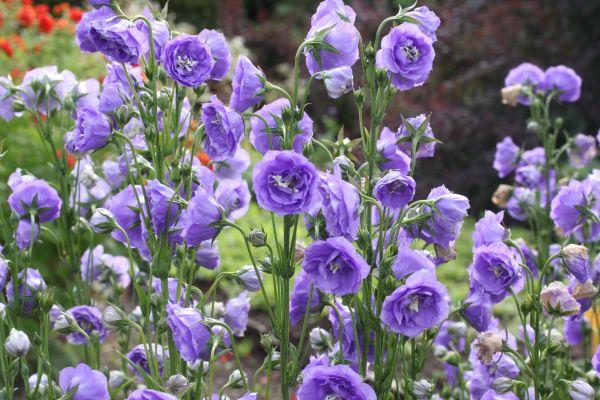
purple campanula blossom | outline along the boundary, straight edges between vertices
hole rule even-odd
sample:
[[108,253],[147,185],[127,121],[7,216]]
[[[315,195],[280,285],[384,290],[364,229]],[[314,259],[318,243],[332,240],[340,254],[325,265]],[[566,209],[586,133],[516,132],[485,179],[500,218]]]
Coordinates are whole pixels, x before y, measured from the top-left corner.
[[507,176],[517,168],[520,151],[520,149],[513,141],[511,137],[506,137],[496,145],[495,159],[493,165],[494,169],[498,172],[499,177],[503,178]]
[[315,366],[307,368],[303,372],[303,381],[298,390],[297,395],[298,400],[321,400],[331,398],[339,398],[357,400],[375,400],[376,396],[374,391],[368,384],[363,382],[362,378],[356,372],[346,365],[335,365],[331,366]]
[[76,121],[75,128],[73,132],[73,144],[75,152],[83,152],[96,150],[105,146],[108,142],[112,131],[112,127],[109,119],[97,108],[89,106],[83,106],[76,109]]
[[257,104],[264,98],[263,91],[266,79],[264,74],[259,68],[255,67],[247,57],[243,55],[239,57],[234,69],[234,74],[232,84],[232,94],[230,100],[230,104],[231,108],[240,113]]
[[231,298],[226,302],[224,319],[227,324],[232,330],[234,335],[241,337],[243,336],[247,328],[248,320],[248,316],[250,308],[250,301],[247,291],[242,291],[237,297]]
[[[510,70],[504,81],[505,88],[517,85],[524,86],[529,86],[532,90],[537,91],[544,80],[544,71],[536,65],[529,63],[523,63],[518,66]],[[526,106],[530,104],[530,99],[525,94],[521,93],[518,97],[517,102]]]
[[582,79],[573,69],[562,65],[558,66],[550,67],[544,72],[544,81],[540,84],[541,88],[547,91],[556,90],[560,93],[558,97],[561,101],[570,102],[575,102],[580,98]]
[[511,391],[501,394],[498,393],[492,389],[490,389],[485,392],[481,398],[481,400],[519,400],[519,397],[517,396],[512,392]]
[[81,363],[74,368],[68,367],[61,370],[59,376],[59,385],[64,393],[74,390],[72,400],[109,400],[110,398],[107,386],[107,379],[105,375],[99,371],[91,369],[88,365]]
[[234,156],[241,138],[244,132],[244,121],[240,114],[224,105],[217,97],[213,95],[209,103],[203,104],[202,109],[201,119],[205,127],[205,134],[204,149],[211,159],[218,161]]
[[571,275],[577,279],[581,283],[585,283],[590,277],[590,265],[589,252],[587,248],[581,245],[570,244],[562,248],[560,255],[562,262]]
[[[183,300],[184,294],[186,290],[186,286],[184,283],[180,284],[177,278],[167,278],[167,288],[168,302],[175,303],[179,305],[183,305]],[[152,279],[152,286],[154,293],[161,295],[163,290],[162,283],[161,279],[154,277]]]
[[166,321],[172,333],[174,342],[182,358],[186,361],[192,363],[198,361],[205,350],[210,337],[210,331],[207,326],[203,323],[204,318],[199,310],[193,307],[187,308],[181,307],[176,304],[169,303],[167,306],[167,316]]
[[400,209],[407,205],[413,199],[415,192],[416,184],[413,178],[399,171],[391,170],[376,182],[373,191],[373,196],[380,202],[382,206],[394,209]]
[[102,6],[110,6],[111,0],[88,0],[88,2],[92,7],[97,8],[101,7]]
[[319,44],[306,46],[304,50],[306,58],[306,65],[311,75],[315,74],[322,71],[344,66],[351,67],[359,58],[359,51],[358,47],[360,35],[353,23],[348,20],[342,19],[338,13],[327,13],[311,22],[311,27],[307,35],[305,40],[315,40],[319,38],[328,46],[334,47],[335,51],[322,48]]
[[564,326],[564,333],[565,341],[571,346],[577,346],[583,343],[586,335],[586,331],[590,330],[590,325],[588,321],[584,316],[580,317],[576,316],[572,316],[565,319]]
[[258,394],[253,392],[247,392],[241,397],[237,400],[257,400],[258,398]]
[[46,95],[41,99],[39,88],[49,86],[55,90],[57,83],[62,80],[62,76],[58,71],[56,66],[45,66],[32,69],[26,72],[19,87],[20,94],[25,104],[28,108],[33,109],[44,115],[46,114],[46,107],[51,111],[59,107],[59,102],[51,95]]
[[319,5],[315,13],[311,17],[311,24],[314,25],[320,19],[327,16],[331,15],[336,16],[342,20],[349,22],[354,24],[356,17],[356,12],[349,6],[344,4],[343,0],[323,0]]
[[10,121],[15,115],[13,108],[14,96],[10,89],[13,85],[12,79],[10,75],[5,76],[0,76],[0,117],[6,121]]
[[12,211],[17,214],[20,218],[29,218],[30,213],[34,213],[36,220],[42,223],[52,221],[59,217],[62,202],[56,190],[45,181],[40,179],[28,180],[28,179],[15,186],[7,201]]
[[[150,22],[154,44],[154,48],[156,60],[158,63],[162,58],[162,54],[164,47],[170,38],[170,33],[168,25],[165,20],[155,20],[150,9],[146,7],[143,12],[144,17]],[[139,20],[135,23],[138,30],[146,36],[146,40],[150,43],[150,35],[148,27],[145,21]],[[145,55],[148,60],[150,57],[150,46],[148,46],[148,51]]]
[[210,270],[214,270],[219,266],[220,262],[220,258],[218,249],[216,241],[212,240],[210,241],[206,241],[202,242],[196,247],[195,260],[198,265]]
[[529,213],[527,209],[533,206],[535,201],[535,196],[534,192],[530,189],[521,187],[516,187],[513,192],[511,196],[507,203],[507,210],[510,216],[515,219],[521,221],[525,221],[527,218]]
[[435,56],[435,52],[433,47],[431,38],[422,32],[419,27],[413,24],[402,24],[394,28],[381,40],[381,49],[377,51],[376,58],[376,63],[378,68],[382,68],[387,71],[393,85],[400,90],[408,90],[416,86],[421,86],[427,79],[433,67],[433,63]]
[[475,228],[473,234],[474,247],[476,248],[482,245],[489,245],[497,242],[501,242],[507,239],[509,233],[502,223],[504,215],[503,210],[496,214],[491,211],[485,211],[484,217],[475,223]]
[[395,277],[400,280],[406,276],[420,270],[426,270],[432,273],[435,273],[435,264],[427,254],[423,251],[410,248],[408,245],[402,245],[398,247],[398,252],[395,257],[391,267]]
[[396,134],[388,128],[384,127],[381,132],[380,137],[377,142],[377,152],[381,155],[382,159],[380,166],[383,170],[387,170],[394,169],[406,174],[410,171],[411,161],[411,157],[401,149],[397,142],[398,139]]
[[[114,215],[115,219],[119,225],[126,233],[133,247],[140,248],[144,247],[144,242],[142,237],[141,214],[144,210],[140,210],[140,206],[144,209],[144,197],[140,186],[134,186],[129,185],[109,199],[106,208]],[[122,232],[116,230],[111,234],[114,239],[123,243],[127,243],[127,239]],[[142,203],[138,204],[138,199]]]
[[[305,316],[307,306],[310,313],[318,313],[320,310],[321,299],[316,286],[313,290],[312,296],[309,300],[310,292],[311,282],[304,270],[301,270],[295,278],[290,300],[290,321],[292,326],[294,326],[301,322]],[[310,306],[307,305],[310,299]]]
[[147,183],[146,188],[147,197],[150,207],[151,223],[155,234],[159,235],[165,232],[175,223],[180,211],[180,205],[176,202],[178,197],[173,189],[161,183],[156,178]]
[[485,293],[485,291],[478,287],[474,288],[470,288],[468,297],[465,301],[468,305],[464,312],[464,316],[467,322],[475,329],[479,332],[483,332],[489,329],[492,317],[492,301],[489,294]]
[[577,314],[579,313],[581,306],[569,292],[567,287],[561,282],[555,281],[543,287],[540,294],[540,299],[544,309],[545,316],[551,316],[555,315],[560,316],[567,316]]
[[422,32],[430,38],[433,42],[437,41],[436,31],[439,27],[441,23],[440,18],[432,11],[428,7],[424,6],[414,8],[405,15],[412,18],[416,21],[416,24]]
[[[36,293],[40,292],[45,290],[47,286],[42,276],[38,270],[31,268],[27,268],[19,273],[19,286],[17,291],[18,299],[22,302],[23,308],[23,312],[30,313],[33,309],[36,303],[35,302]],[[11,279],[5,287],[8,304],[10,305],[14,304],[15,298],[15,290],[13,281]]]
[[251,162],[249,152],[239,145],[235,154],[231,157],[227,157],[222,161],[215,164],[215,174],[220,179],[240,179],[242,175],[249,167]]
[[171,394],[154,390],[148,389],[139,389],[130,393],[126,400],[176,400],[179,399]]
[[592,366],[599,376],[600,374],[600,344],[599,344],[596,349],[595,353],[592,359]]
[[182,236],[189,246],[195,246],[207,240],[211,240],[215,238],[219,231],[218,227],[213,225],[222,219],[221,208],[212,195],[202,188],[198,188],[195,192],[193,197],[189,200],[187,209],[183,213],[181,218],[184,222]]
[[[87,306],[86,305],[73,307],[65,312],[69,313],[72,316],[82,330],[85,331],[88,336],[95,332],[98,334],[99,339],[99,343],[103,343],[106,339],[108,335],[108,331],[103,324],[101,311],[94,307]],[[73,332],[66,337],[70,344],[90,344],[86,336],[79,332]]]
[[229,69],[231,62],[231,56],[228,43],[224,35],[220,32],[209,29],[204,29],[197,35],[200,39],[210,50],[211,57],[213,58],[214,62],[213,68],[210,72],[210,79],[215,80],[220,80],[225,77]]
[[[251,129],[250,134],[250,141],[255,149],[263,155],[270,150],[282,150],[282,119],[282,115],[285,109],[290,109],[290,104],[288,99],[279,99],[264,106],[255,113],[263,118],[256,117],[251,117],[250,122]],[[313,134],[313,122],[306,112],[297,124],[292,147],[297,153],[302,153],[304,146],[311,141]],[[267,122],[266,127],[263,119]]]
[[234,180],[221,180],[215,191],[215,197],[217,201],[222,207],[227,218],[234,221],[244,216],[248,211],[251,199],[251,195],[247,183],[244,179],[238,179]]
[[449,248],[459,235],[465,217],[470,206],[469,201],[466,197],[450,192],[446,187],[442,185],[431,190],[427,199],[434,201],[434,207],[431,215],[420,229],[420,237],[428,243],[432,244],[436,244],[445,248]]
[[[133,67],[127,64],[125,67],[131,79],[131,86],[127,78],[127,75],[121,64],[114,62],[106,65],[107,73],[105,78],[102,83],[102,89],[100,93],[99,106],[100,111],[107,114],[111,113],[124,103],[125,100],[133,97],[132,85],[136,89],[142,85],[142,75],[140,67]],[[127,128],[125,128],[123,133],[127,134]],[[133,123],[131,121],[128,125]]]
[[512,241],[518,245],[524,258],[522,261],[530,270],[535,278],[538,274],[538,270],[536,262],[538,256],[538,252],[527,244],[525,240],[521,238],[517,238]]
[[[581,182],[575,180],[571,180],[568,185],[561,188],[552,200],[551,205],[551,211],[550,215],[556,226],[560,228],[566,236],[572,233],[578,234],[583,236],[583,229],[589,218],[581,209],[585,209],[599,217],[600,215],[600,203],[596,199],[599,192],[596,186],[587,181]],[[600,224],[589,220],[592,225],[590,232],[594,236]]]
[[370,272],[370,268],[362,256],[357,252],[352,243],[342,237],[336,237],[323,240],[315,241],[306,249],[302,268],[307,273],[308,279],[324,292],[339,295],[344,295],[354,293],[358,291],[362,282]]
[[[352,314],[349,308],[336,300],[334,306],[330,306],[329,310],[328,319],[331,324],[334,338],[337,340],[330,353],[333,357],[341,352],[345,360],[349,361],[352,366],[357,366],[359,361],[359,357],[362,353],[361,345],[363,342],[362,332],[358,326],[358,337],[354,333],[354,322]],[[368,354],[370,360],[373,361],[373,348],[371,347]]]
[[319,76],[323,79],[329,97],[336,99],[349,92],[354,88],[353,79],[352,68],[348,66],[343,66],[320,72]]
[[196,87],[200,85],[210,78],[215,62],[212,56],[210,47],[197,35],[181,34],[167,42],[163,51],[163,57],[162,62],[169,76],[175,81],[181,85],[191,87]]
[[3,289],[8,279],[10,271],[8,264],[5,258],[0,254],[0,292]]
[[23,251],[30,248],[30,246],[38,240],[40,232],[40,226],[35,222],[32,223],[29,219],[21,219],[18,223],[17,228],[15,232],[15,239],[19,250]]
[[517,260],[514,252],[503,243],[499,242],[488,245],[481,245],[474,250],[473,262],[469,268],[469,272],[472,282],[480,287],[494,299],[498,300],[504,298],[508,293],[509,289],[516,293],[521,289],[523,281],[522,269]]
[[592,136],[590,136],[579,133],[574,138],[568,150],[569,161],[572,166],[578,168],[583,168],[589,164],[597,155],[596,139]]
[[[399,140],[399,139],[411,137],[411,130],[406,126],[408,125],[416,131],[420,128],[427,118],[423,113],[414,117],[406,118],[400,126],[396,134],[396,139]],[[435,141],[430,141],[432,142],[419,143],[415,158],[425,158],[434,156],[436,143]],[[398,144],[399,148],[405,152],[406,154],[410,156],[412,152],[412,146],[410,141],[406,141]],[[423,133],[423,137],[431,139],[435,138],[430,124],[428,121]]]
[[448,317],[449,309],[449,296],[446,287],[437,280],[434,274],[426,270],[419,270],[408,277],[405,283],[398,288],[385,299],[382,308],[381,321],[393,331],[409,337],[416,337],[425,330],[439,324]]
[[151,348],[153,354],[157,363],[160,375],[163,375],[163,365],[168,357],[168,351],[158,344],[150,343],[148,345],[140,344],[134,347],[127,355],[128,360],[135,365],[128,364],[128,368],[138,377],[141,377],[141,375],[135,366],[136,366],[148,374],[152,373],[151,372],[149,363],[153,361],[149,360],[149,356],[146,351],[146,347]]
[[323,174],[323,175],[318,187],[321,201],[321,208],[326,224],[327,233],[331,236],[342,236],[349,240],[355,240],[358,234],[360,199],[359,191],[351,184],[342,179],[340,168],[335,168],[332,174]]
[[263,209],[274,212],[279,215],[288,215],[299,214],[307,210],[316,194],[319,177],[315,166],[303,156],[293,151],[268,151],[260,162],[255,165],[253,172],[253,188],[255,192],[258,204]]

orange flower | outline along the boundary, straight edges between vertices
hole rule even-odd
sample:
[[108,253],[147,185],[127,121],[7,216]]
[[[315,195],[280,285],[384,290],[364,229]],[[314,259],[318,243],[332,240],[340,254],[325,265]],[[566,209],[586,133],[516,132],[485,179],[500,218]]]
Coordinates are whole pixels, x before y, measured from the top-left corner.
[[51,15],[47,14],[39,14],[38,17],[38,29],[39,31],[47,34],[51,32],[54,26],[54,20]]
[[[66,163],[68,168],[71,169],[73,168],[76,163],[76,159],[75,158],[71,153],[67,152],[66,153]],[[59,149],[55,151],[58,158],[62,158],[63,156],[63,154],[62,150]]]
[[72,27],[71,22],[68,20],[64,18],[60,18],[55,20],[55,28],[57,29],[66,30],[70,30]]
[[79,8],[75,7],[69,10],[69,16],[71,20],[78,23],[81,19],[83,15],[83,10]]
[[28,5],[24,5],[18,12],[17,15],[17,19],[20,24],[25,27],[28,27],[33,25],[35,21],[36,17],[36,11],[32,6]]
[[37,4],[39,5],[35,5],[34,8],[36,12],[38,15],[42,14],[46,14],[50,12],[50,9],[48,5],[46,4]]
[[14,81],[21,77],[21,72],[19,68],[14,68],[16,69],[11,70],[10,75]]
[[208,166],[209,169],[214,170],[214,164],[212,164],[211,159],[208,155],[208,154],[201,150],[196,153],[196,154],[202,165],[207,166]]
[[0,49],[4,51],[8,57],[12,57],[14,53],[12,48],[7,40],[3,38],[0,38]]
[[57,15],[61,15],[64,12],[69,10],[70,9],[70,5],[68,3],[64,2],[58,4],[53,7],[53,14]]

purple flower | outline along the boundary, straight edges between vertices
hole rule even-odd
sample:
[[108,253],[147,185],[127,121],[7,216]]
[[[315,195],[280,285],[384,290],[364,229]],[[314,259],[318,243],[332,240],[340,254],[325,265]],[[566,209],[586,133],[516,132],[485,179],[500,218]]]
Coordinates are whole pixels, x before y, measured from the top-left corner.
[[589,164],[596,156],[597,153],[596,140],[593,136],[590,136],[579,133],[574,138],[568,150],[569,160],[572,166],[579,168],[583,168]]
[[180,205],[176,203],[177,197],[175,191],[171,188],[161,183],[158,180],[154,179],[147,183],[146,187],[146,191],[150,209],[152,227],[155,233],[158,235],[165,232],[175,223],[180,211]]
[[188,203],[188,207],[184,212],[181,218],[183,222],[183,227],[182,236],[189,246],[196,246],[204,241],[214,239],[220,230],[214,224],[222,219],[220,207],[212,195],[210,195],[202,188],[198,188],[193,196]]
[[42,223],[51,221],[59,217],[62,202],[56,190],[45,181],[40,179],[26,180],[14,187],[12,192],[7,201],[12,211],[17,214],[20,218],[29,218],[30,213],[34,214],[37,221]]
[[[138,248],[143,248],[145,243],[142,237],[142,223],[140,206],[144,208],[144,197],[140,186],[134,186],[129,185],[111,198],[109,200],[106,207],[114,216],[118,224],[126,233],[133,247]],[[127,243],[127,239],[122,232],[116,230],[111,234],[114,239],[122,243]],[[138,204],[138,199],[142,203]]]
[[393,85],[400,90],[408,90],[416,86],[421,86],[427,79],[432,69],[435,56],[435,52],[432,45],[432,39],[422,32],[419,27],[413,24],[402,24],[394,28],[381,40],[381,48],[376,55],[376,63],[378,68],[382,68],[387,71]]
[[374,391],[368,384],[363,382],[362,378],[356,372],[346,365],[335,365],[331,366],[315,366],[307,368],[303,371],[303,381],[298,390],[297,395],[298,400],[321,400],[331,398],[335,398],[357,400],[375,400],[376,396]]
[[[102,313],[97,308],[83,305],[85,306],[79,306],[73,307],[67,311],[73,318],[84,332],[85,331],[88,336],[95,332],[98,334],[99,339],[99,343],[103,343],[107,339],[108,333],[102,322]],[[79,332],[74,332],[66,336],[70,344],[89,344],[88,338]]]
[[139,389],[130,393],[126,400],[177,400],[177,397],[167,393],[149,389]]
[[28,218],[19,220],[15,234],[15,239],[19,250],[23,251],[30,248],[30,246],[38,240],[40,231],[39,224],[35,223],[32,224]]
[[482,245],[489,245],[498,242],[504,241],[508,236],[508,230],[504,227],[502,223],[504,215],[503,211],[496,214],[490,211],[485,211],[484,217],[479,220],[475,225],[473,236],[474,247],[476,248]]
[[520,150],[510,137],[506,137],[496,145],[496,151],[493,166],[498,172],[499,178],[504,178],[517,168]]
[[10,88],[13,84],[11,76],[7,75],[8,76],[0,76],[0,117],[6,121],[11,120],[15,115],[13,108],[13,104],[14,98],[13,94]]
[[571,346],[577,346],[583,343],[585,336],[585,331],[588,331],[590,329],[590,325],[586,318],[584,317],[573,316],[565,319],[564,328],[564,333],[565,341]]
[[214,65],[210,73],[210,79],[217,80],[223,79],[227,73],[229,69],[231,61],[231,56],[228,43],[223,34],[217,31],[209,29],[203,29],[198,35],[199,39],[210,49],[210,54],[214,61]]
[[325,219],[327,233],[331,236],[342,236],[349,240],[353,240],[357,239],[359,220],[360,195],[357,189],[351,184],[342,179],[340,168],[335,168],[333,174],[324,174],[318,186],[321,202],[321,210]]
[[[304,270],[301,270],[294,280],[294,283],[290,299],[290,321],[292,326],[294,326],[301,322],[305,316],[307,306],[310,313],[319,313],[321,301],[318,291],[316,287],[313,289],[312,298],[309,299],[311,282]],[[310,299],[310,306],[307,305]]]
[[484,245],[477,247],[474,251],[473,262],[469,268],[469,272],[472,282],[479,286],[494,298],[499,300],[505,297],[511,288],[515,293],[519,291],[519,287],[523,280],[522,271],[513,251],[508,248],[505,244],[499,242],[488,245]]
[[203,147],[211,159],[218,161],[231,157],[235,154],[240,140],[244,132],[244,122],[241,115],[225,106],[217,97],[213,95],[210,102],[203,104],[201,119],[205,127],[205,131],[206,135]]
[[[52,111],[60,107],[63,95],[59,97],[59,92],[65,92],[69,90],[65,87],[61,88],[61,86],[66,86],[76,85],[76,81],[74,82],[69,79],[72,73],[66,70],[59,73],[56,66],[46,66],[32,69],[25,74],[19,89],[22,98],[26,106],[31,109],[35,110],[41,114],[46,116],[47,110]],[[51,87],[51,92],[42,96],[41,89],[45,87]]]
[[101,7],[102,6],[110,6],[111,1],[109,0],[88,0],[88,2],[92,7],[97,8]]
[[[396,134],[396,139],[398,140],[403,138],[407,138],[412,136],[410,128],[407,127],[408,124],[413,130],[418,131],[421,126],[425,121],[427,117],[423,114],[420,114],[415,117],[404,119],[403,124],[398,128],[398,132]],[[436,143],[434,140],[430,142],[420,142],[416,154],[416,158],[425,158],[434,156]],[[405,152],[406,154],[410,156],[412,152],[412,145],[410,141],[406,141],[398,144],[399,148]],[[425,138],[433,139],[435,138],[429,122],[428,121],[422,136]]]
[[448,317],[449,309],[449,297],[446,287],[436,280],[435,275],[426,270],[419,270],[408,277],[405,283],[386,298],[382,306],[381,321],[393,331],[409,337],[415,337],[427,329],[439,324]]
[[136,366],[148,374],[151,374],[150,365],[151,359],[150,361],[148,355],[146,352],[146,347],[151,348],[151,351],[157,363],[160,375],[163,375],[163,364],[168,356],[168,352],[160,345],[151,343],[149,344],[140,344],[134,347],[127,355],[128,360],[135,365],[128,364],[128,368],[138,377],[142,377],[138,370],[134,365]]
[[217,201],[222,207],[227,218],[234,221],[244,216],[248,211],[251,199],[251,195],[246,181],[242,179],[238,179],[234,180],[221,180],[215,191],[215,197]]
[[544,80],[539,87],[547,91],[556,90],[559,92],[559,100],[567,102],[574,102],[578,100],[580,96],[582,80],[573,69],[562,65],[549,68],[544,72]]
[[561,316],[566,316],[576,314],[578,314],[581,306],[569,292],[567,287],[561,282],[555,281],[546,286],[543,287],[540,295],[540,299],[544,309],[545,314],[548,316],[556,315]]
[[240,56],[234,68],[234,75],[232,85],[232,94],[230,100],[230,107],[240,113],[257,104],[262,100],[264,96],[261,91],[264,89],[266,79],[264,74],[259,68],[255,67],[249,59],[245,56]]
[[212,240],[210,241],[206,240],[208,241],[201,242],[196,248],[195,260],[198,265],[210,270],[214,270],[219,266],[220,262],[220,258],[218,249],[216,241]]
[[352,68],[348,66],[343,66],[320,72],[320,75],[323,79],[329,97],[336,99],[349,92],[354,88],[353,79]]
[[187,308],[180,307],[176,304],[169,303],[167,306],[167,323],[172,333],[173,340],[182,358],[186,361],[192,363],[198,361],[205,350],[210,337],[210,332],[206,325],[203,324],[203,317],[199,310],[193,307]]
[[338,67],[346,66],[351,67],[359,58],[359,51],[358,47],[360,34],[352,22],[342,19],[338,13],[327,13],[321,17],[311,22],[311,28],[308,33],[305,40],[319,40],[325,43],[326,47],[332,47],[336,50],[325,49],[321,44],[312,44],[305,47],[304,51],[306,58],[306,66],[312,76],[320,71],[329,70]]
[[436,31],[439,27],[441,23],[440,19],[434,12],[430,10],[425,6],[421,6],[415,8],[405,15],[416,20],[416,24],[422,32],[430,38],[433,42],[437,41]]
[[181,34],[167,42],[163,51],[163,64],[169,76],[175,81],[181,85],[191,87],[195,87],[199,86],[211,77],[211,73],[215,64],[211,51],[210,46],[197,35]]
[[481,288],[477,287],[478,288],[470,288],[468,298],[464,301],[468,305],[464,312],[464,316],[471,326],[479,332],[483,332],[489,329],[492,317],[492,302],[489,294],[485,293]]
[[149,45],[146,35],[137,28],[135,24],[124,18],[116,16],[109,7],[100,7],[102,8],[85,13],[77,28],[77,36],[81,50],[85,52],[94,52],[98,51],[105,55],[109,60],[117,62],[138,64],[140,56],[147,53]]
[[588,249],[582,245],[570,244],[561,249],[561,258],[565,266],[571,275],[572,275],[581,283],[585,283],[590,277],[590,262]]
[[59,376],[59,385],[64,393],[74,390],[74,394],[71,398],[74,400],[109,400],[110,398],[107,386],[107,379],[105,375],[99,371],[91,369],[88,365],[81,363],[74,368],[68,367],[61,370]]
[[250,309],[250,301],[247,291],[242,291],[238,296],[230,299],[226,302],[224,319],[226,324],[231,328],[235,336],[243,337],[247,328],[248,320],[248,316]]
[[[126,65],[127,71],[131,77],[132,85],[129,84],[125,71],[120,63],[110,63],[106,65],[107,74],[102,84],[102,91],[100,92],[99,109],[104,113],[109,114],[115,111],[120,105],[124,104],[125,100],[133,97],[133,93],[131,86],[137,88],[141,86],[142,82],[142,76],[140,67],[133,67]],[[128,123],[124,129],[124,133],[131,137],[128,133],[128,128],[135,124],[137,120],[134,119]]]
[[[36,293],[40,292],[45,290],[47,286],[43,278],[38,270],[31,268],[27,268],[20,272],[18,281],[19,283],[17,294],[19,301],[22,301],[23,308],[23,312],[28,313],[32,311],[36,303],[35,304]],[[15,292],[14,283],[12,280],[5,286],[6,294],[9,306],[10,305],[14,304],[15,298]]]
[[516,187],[513,191],[511,196],[507,203],[507,210],[511,217],[517,220],[521,221],[525,221],[528,216],[528,211],[527,209],[534,205],[535,200],[535,196],[534,192],[530,189],[521,187]]
[[598,374],[600,374],[600,346],[599,344],[594,355],[591,362],[593,367]]
[[76,109],[76,123],[72,139],[75,152],[83,152],[96,150],[102,148],[107,144],[112,131],[112,127],[108,118],[101,112],[97,108],[89,106],[83,106]]
[[[298,153],[302,153],[305,145],[310,142],[313,135],[313,121],[305,112],[302,118],[296,125],[293,134],[288,132],[293,138],[293,144],[289,146],[282,146],[282,115],[285,109],[290,109],[290,104],[288,99],[279,99],[266,105],[256,112],[262,119],[258,117],[251,117],[250,122],[251,129],[250,136],[250,141],[256,150],[262,154],[270,150],[280,150],[284,147],[291,147]],[[267,123],[266,127],[263,118]]]
[[0,292],[3,289],[7,281],[10,272],[7,261],[6,260],[1,254],[0,256]]
[[[535,92],[544,80],[544,72],[536,65],[529,63],[523,63],[511,70],[505,79],[504,85],[507,87],[518,85],[523,86],[530,86]],[[521,93],[518,97],[517,102],[526,106],[530,104],[530,100],[526,95]]]
[[[584,226],[588,221],[589,217],[585,210],[599,216],[600,212],[599,208],[600,204],[596,199],[598,192],[588,181],[580,182],[572,179],[567,186],[563,186],[552,200],[551,205],[551,211],[550,215],[555,224],[567,235],[574,233],[582,234]],[[593,234],[600,225],[594,221],[590,221],[592,225],[591,233]]]
[[434,205],[431,211],[431,215],[420,229],[420,237],[428,243],[432,244],[436,244],[445,248],[449,248],[459,235],[464,219],[467,215],[467,211],[470,206],[467,198],[461,195],[455,194],[449,191],[444,185],[432,189],[427,199],[434,201]]
[[[185,283],[180,284],[177,278],[168,278],[167,281],[168,303],[176,303],[183,306],[183,296],[185,292],[186,288]],[[154,277],[152,279],[152,288],[155,293],[161,295],[163,290],[162,283],[161,279]]]
[[[143,10],[143,14],[150,23],[152,29],[152,33],[154,44],[154,48],[156,60],[158,63],[162,58],[162,54],[164,47],[170,38],[170,31],[167,22],[163,20],[157,20],[153,18],[151,10],[147,7]],[[142,32],[146,37],[149,44],[150,42],[150,35],[146,21],[139,20],[135,23],[138,30]],[[149,60],[150,54],[150,46],[148,46],[148,51],[145,55]]]
[[380,137],[377,142],[377,152],[382,156],[382,161],[380,164],[381,169],[386,170],[394,169],[406,174],[410,171],[411,161],[411,156],[404,152],[402,148],[397,144],[398,138],[396,134],[388,128],[384,127],[381,132]]
[[390,171],[377,181],[373,190],[373,195],[384,207],[388,207],[394,209],[400,209],[407,205],[414,198],[416,184],[413,178],[404,174],[399,171]]
[[395,277],[399,280],[410,274],[420,270],[425,270],[435,274],[435,264],[428,255],[424,251],[412,249],[407,245],[399,246],[397,255],[395,257],[391,267]]
[[356,14],[354,10],[349,6],[344,4],[343,0],[323,0],[319,5],[315,13],[311,17],[311,25],[314,25],[319,20],[324,17],[332,15],[337,17],[344,21],[349,22],[353,24],[356,18]]
[[354,293],[358,291],[362,282],[370,272],[370,267],[349,241],[342,237],[334,237],[326,240],[315,241],[306,249],[304,259],[302,266],[307,275],[308,279],[324,292],[339,295],[344,295]]
[[288,215],[299,214],[307,210],[311,203],[316,192],[319,178],[318,173],[314,165],[302,155],[292,151],[268,151],[260,162],[255,165],[253,172],[253,186],[259,206],[265,210],[274,212],[279,215]]

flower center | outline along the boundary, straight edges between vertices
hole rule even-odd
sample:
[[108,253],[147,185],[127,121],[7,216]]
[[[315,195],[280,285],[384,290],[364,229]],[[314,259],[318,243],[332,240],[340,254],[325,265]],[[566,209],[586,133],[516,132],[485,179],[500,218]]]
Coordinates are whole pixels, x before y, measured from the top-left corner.
[[199,62],[196,60],[192,60],[189,56],[185,55],[181,56],[182,55],[178,55],[176,60],[177,64],[178,67],[187,71],[187,72],[191,72],[193,68]]
[[337,394],[330,394],[325,397],[325,400],[344,400]]
[[340,267],[339,263],[334,261],[334,262],[331,263],[329,269],[330,267],[330,271],[334,274],[338,271],[339,271],[341,267]]
[[410,62],[413,62],[419,59],[420,53],[419,49],[413,45],[407,45],[402,47],[405,55]]
[[297,182],[295,177],[290,175],[286,176],[277,175],[273,175],[272,178],[277,186],[288,189],[295,193],[299,191],[298,190],[295,186]]
[[500,277],[502,275],[504,270],[500,265],[497,265],[492,268],[492,271],[496,277]]
[[419,297],[420,296],[416,295],[411,296],[411,297],[409,305],[409,309],[413,312],[418,312],[419,310]]

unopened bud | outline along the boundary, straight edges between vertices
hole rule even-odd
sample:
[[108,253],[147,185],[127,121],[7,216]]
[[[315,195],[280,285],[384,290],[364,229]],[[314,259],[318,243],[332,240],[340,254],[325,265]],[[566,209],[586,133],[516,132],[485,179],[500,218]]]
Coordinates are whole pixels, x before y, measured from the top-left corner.
[[20,357],[25,356],[28,352],[30,348],[31,344],[29,339],[27,335],[23,332],[12,328],[8,337],[5,343],[5,348],[8,353],[15,357]]
[[109,373],[108,386],[112,389],[117,389],[127,381],[127,375],[123,372],[119,370],[110,370]]
[[102,317],[103,324],[107,327],[106,328],[112,331],[117,331],[129,325],[129,322],[124,312],[114,306],[110,305],[103,310]]
[[112,232],[117,224],[114,215],[108,210],[104,208],[97,208],[91,218],[89,223],[91,228],[94,232],[99,234],[108,233]]
[[316,351],[328,351],[331,347],[331,337],[328,331],[321,328],[316,327],[311,330],[310,335],[310,340],[311,348]]
[[253,229],[248,235],[248,239],[251,244],[255,247],[259,248],[265,246],[266,244],[266,234],[263,230]]
[[187,378],[180,374],[175,374],[177,375],[170,376],[167,381],[167,387],[169,392],[173,394],[178,395],[184,392],[187,388],[189,383]]
[[429,400],[433,394],[434,390],[434,386],[430,382],[425,379],[422,379],[418,381],[413,381],[412,386],[412,393],[414,397],[418,400]]
[[492,387],[496,393],[501,394],[499,395],[505,394],[511,391],[512,391],[513,385],[513,379],[506,377],[500,377],[496,379],[495,379],[492,385]]
[[38,379],[38,374],[32,374],[28,379],[29,392],[33,392],[37,389],[37,394],[45,394],[48,387],[49,380],[48,375],[44,374],[40,375]]
[[[259,269],[255,270],[254,266],[246,265],[239,269],[235,274],[236,280],[244,289],[255,292],[260,289],[260,280],[262,280],[262,271]],[[256,274],[258,270],[258,275]]]
[[245,375],[243,376],[239,369],[235,369],[230,375],[228,380],[225,387],[237,389],[244,387],[244,383]]
[[593,400],[595,396],[595,392],[591,385],[582,379],[578,379],[569,383],[568,392],[571,399],[576,400]]

